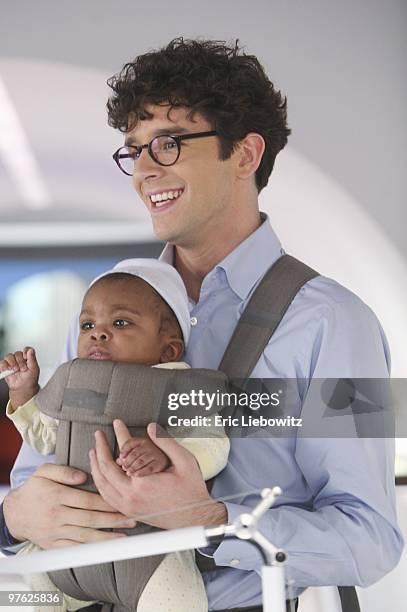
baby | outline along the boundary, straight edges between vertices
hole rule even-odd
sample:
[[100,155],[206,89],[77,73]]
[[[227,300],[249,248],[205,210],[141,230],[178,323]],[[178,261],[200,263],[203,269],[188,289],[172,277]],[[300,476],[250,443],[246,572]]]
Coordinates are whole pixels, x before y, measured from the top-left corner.
[[[190,334],[190,319],[187,294],[181,278],[173,267],[153,259],[132,259],[121,262],[92,282],[84,298],[79,321],[78,356],[83,359],[104,360],[141,364],[159,368],[187,369],[188,365],[180,361]],[[38,390],[39,368],[33,348],[27,347],[22,351],[9,354],[0,362],[0,372],[10,368],[15,372],[6,378],[10,398],[6,411],[26,442],[42,454],[52,454],[55,450],[58,421],[40,412],[34,399]],[[164,610],[177,612],[197,610],[202,612],[208,609],[202,580],[189,552],[166,556],[146,585],[137,607],[138,612],[158,609],[165,579],[168,586],[168,571],[171,571],[171,594],[166,587]],[[205,480],[212,478],[226,466],[230,443],[221,428],[205,428],[205,438],[189,437],[185,427],[181,432],[171,427],[171,434],[182,436],[177,441],[195,455]],[[117,462],[129,477],[140,477],[162,471],[169,467],[169,458],[147,438],[130,438],[122,445]],[[89,601],[80,601],[64,594],[64,610],[75,610],[89,605]],[[37,575],[43,579],[41,590],[56,588],[47,576]]]

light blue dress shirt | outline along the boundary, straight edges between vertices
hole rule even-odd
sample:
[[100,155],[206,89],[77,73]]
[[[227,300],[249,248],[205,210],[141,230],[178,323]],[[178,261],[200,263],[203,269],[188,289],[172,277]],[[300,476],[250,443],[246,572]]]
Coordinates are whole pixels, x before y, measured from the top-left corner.
[[[320,438],[300,436],[282,438],[232,439],[228,465],[216,479],[212,491],[214,497],[237,496],[226,504],[230,521],[257,503],[259,498],[252,491],[276,485],[281,487],[283,494],[261,521],[261,528],[273,543],[288,552],[287,577],[292,583],[291,597],[299,595],[305,587],[331,584],[367,586],[380,578],[397,564],[404,544],[396,521],[394,474],[394,440],[390,438]],[[319,276],[306,284],[296,296],[253,371],[252,377],[297,379],[299,411],[304,418],[315,408],[307,393],[309,381],[313,378],[386,378],[389,374],[389,352],[384,334],[373,312],[355,295],[331,279]],[[192,332],[184,359],[194,367],[217,368],[235,327],[254,289],[266,271],[284,252],[267,218],[262,225],[209,273],[203,281],[198,304],[191,301]],[[214,552],[215,563],[228,568],[208,573],[205,578],[210,610],[256,605],[261,602],[261,559],[258,552],[246,542],[225,539]],[[44,459],[24,444],[12,472],[12,487],[21,484]],[[71,328],[64,360],[76,357],[77,323]],[[173,264],[173,248],[168,244],[160,258]]]

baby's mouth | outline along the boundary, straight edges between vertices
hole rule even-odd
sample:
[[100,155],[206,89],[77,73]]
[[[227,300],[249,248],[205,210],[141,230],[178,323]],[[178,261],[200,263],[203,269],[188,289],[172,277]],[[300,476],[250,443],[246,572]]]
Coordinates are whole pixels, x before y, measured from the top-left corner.
[[109,352],[98,349],[93,349],[89,352],[88,357],[88,359],[97,360],[112,360],[111,356]]

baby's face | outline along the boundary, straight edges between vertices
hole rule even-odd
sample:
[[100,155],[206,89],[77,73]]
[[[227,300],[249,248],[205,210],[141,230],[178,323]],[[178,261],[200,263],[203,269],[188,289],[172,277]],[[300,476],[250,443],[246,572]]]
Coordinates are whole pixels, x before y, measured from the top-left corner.
[[160,317],[152,291],[143,281],[114,281],[106,279],[99,282],[89,289],[84,299],[80,316],[80,333],[78,341],[78,354],[80,358],[135,363],[149,365],[160,363],[162,354],[166,345],[166,338],[160,331]]

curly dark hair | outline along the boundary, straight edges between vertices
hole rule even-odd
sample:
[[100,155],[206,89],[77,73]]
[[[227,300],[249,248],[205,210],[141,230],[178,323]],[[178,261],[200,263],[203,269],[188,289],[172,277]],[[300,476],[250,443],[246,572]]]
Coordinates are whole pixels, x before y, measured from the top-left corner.
[[220,159],[224,160],[230,157],[236,144],[250,132],[258,133],[265,139],[266,148],[255,177],[258,193],[266,186],[277,154],[287,144],[287,138],[291,131],[287,126],[286,100],[267,77],[263,68],[255,56],[245,54],[239,46],[238,40],[230,47],[223,41],[185,39],[180,37],[174,39],[165,47],[140,55],[132,62],[125,64],[122,70],[106,81],[114,92],[107,104],[109,125],[123,132],[133,129],[140,120],[149,119],[153,116],[146,111],[146,105],[168,103],[170,108],[184,106],[191,109],[188,117],[193,118],[194,113],[199,112],[219,134],[220,146]]

